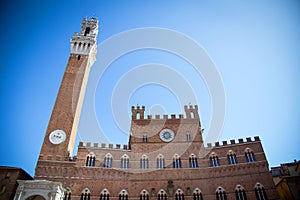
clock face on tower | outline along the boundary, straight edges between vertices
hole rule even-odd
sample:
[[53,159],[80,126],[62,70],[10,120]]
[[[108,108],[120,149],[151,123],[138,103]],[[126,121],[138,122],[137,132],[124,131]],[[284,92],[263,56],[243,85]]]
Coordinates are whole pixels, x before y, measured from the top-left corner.
[[174,138],[174,132],[172,130],[168,129],[163,129],[160,133],[160,139],[165,142],[171,142]]
[[66,133],[62,130],[55,130],[51,132],[49,136],[49,139],[52,144],[59,144],[65,141],[66,137]]

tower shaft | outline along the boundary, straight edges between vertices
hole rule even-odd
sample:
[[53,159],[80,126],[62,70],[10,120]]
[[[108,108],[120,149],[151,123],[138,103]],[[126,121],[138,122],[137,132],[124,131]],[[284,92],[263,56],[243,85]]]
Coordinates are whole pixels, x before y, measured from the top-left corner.
[[90,69],[96,58],[96,44],[98,32],[98,23],[97,19],[92,18],[90,19],[83,19],[80,33],[75,33],[71,40],[71,53],[66,68],[61,84],[46,132],[39,159],[39,161],[44,160],[68,160],[69,156],[72,156],[80,115],[89,75]]

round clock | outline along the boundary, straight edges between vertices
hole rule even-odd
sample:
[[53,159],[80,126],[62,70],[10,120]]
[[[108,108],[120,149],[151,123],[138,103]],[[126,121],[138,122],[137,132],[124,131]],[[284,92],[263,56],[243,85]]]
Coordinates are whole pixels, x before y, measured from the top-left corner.
[[169,142],[173,140],[174,138],[174,132],[172,130],[168,129],[163,129],[160,133],[160,137],[162,141],[167,142]]
[[55,130],[51,132],[49,136],[49,139],[52,144],[59,144],[65,141],[66,137],[66,133],[62,130]]

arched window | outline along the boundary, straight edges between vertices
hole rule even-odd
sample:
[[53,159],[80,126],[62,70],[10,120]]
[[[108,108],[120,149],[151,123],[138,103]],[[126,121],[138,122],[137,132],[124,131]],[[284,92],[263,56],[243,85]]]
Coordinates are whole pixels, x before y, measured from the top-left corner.
[[84,36],[87,36],[90,32],[90,27],[86,27],[85,31]]
[[124,188],[119,194],[119,200],[128,200],[128,194],[126,190]]
[[148,169],[148,159],[147,155],[144,154],[143,156],[142,154],[142,158],[140,160],[140,168],[143,169]]
[[73,49],[76,49],[77,45],[77,42],[75,42],[73,46]]
[[129,159],[128,155],[124,154],[121,158],[121,168],[127,169],[128,167],[129,169]]
[[67,186],[64,192],[64,200],[71,200],[71,189],[68,187]]
[[80,200],[90,200],[90,190],[87,188],[86,188],[82,191]]
[[201,190],[198,188],[196,188],[193,192],[193,200],[203,200],[203,198]]
[[178,154],[175,154],[173,158],[173,168],[181,168],[181,160]]
[[143,142],[147,142],[147,138],[148,140],[147,135],[143,135],[142,140]]
[[220,186],[219,186],[216,191],[216,200],[226,200],[227,198],[226,193],[224,189],[225,188],[223,188]]
[[193,154],[191,154],[189,158],[189,162],[190,168],[198,168],[198,164],[196,156]]
[[256,199],[259,200],[266,200],[268,199],[264,188],[262,184],[258,183],[256,183],[255,188]]
[[231,150],[229,150],[227,154],[227,158],[229,166],[230,165],[239,163],[237,161],[236,154]]
[[162,189],[158,192],[157,199],[158,200],[167,200],[167,193]]
[[165,168],[165,162],[164,158],[162,154],[159,154],[157,158],[157,161],[156,162],[157,168],[161,169]]
[[184,200],[184,194],[182,190],[181,189],[177,189],[175,193],[175,200]]
[[103,166],[105,168],[112,168],[112,163],[113,159],[112,161],[112,155],[109,153],[105,155],[107,156],[104,157],[104,161]]
[[140,200],[149,200],[149,194],[147,190],[143,189],[140,194]]
[[86,166],[91,167],[95,166],[95,159],[96,161],[95,154],[92,152],[88,154],[86,160]]
[[256,161],[255,158],[253,151],[249,148],[246,148],[245,150],[245,154],[246,162],[255,162]]
[[100,194],[100,200],[109,200],[110,194],[108,190],[107,189],[103,189]]
[[190,112],[191,118],[195,118],[194,113],[195,112],[191,112],[191,114]]
[[140,112],[136,113],[136,119],[140,119],[140,113],[138,113]]
[[219,161],[218,157],[216,153],[212,152],[210,156],[210,164],[212,167],[219,166]]
[[245,189],[240,185],[237,185],[235,189],[236,200],[247,200]]
[[190,133],[186,133],[186,141],[189,141],[187,142],[191,141],[191,137]]

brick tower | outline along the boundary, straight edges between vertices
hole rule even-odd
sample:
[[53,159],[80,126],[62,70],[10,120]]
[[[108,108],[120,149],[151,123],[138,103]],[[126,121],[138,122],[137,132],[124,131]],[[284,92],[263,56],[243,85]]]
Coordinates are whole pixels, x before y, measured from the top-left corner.
[[142,106],[132,107],[132,116],[129,143],[125,145],[117,144],[99,144],[92,141],[80,141],[75,158],[71,159],[79,119],[90,68],[95,60],[98,27],[96,19],[92,18],[83,20],[80,33],[75,33],[71,41],[71,53],[52,113],[36,168],[34,180],[30,181],[18,181],[19,185],[14,200],[63,200],[138,200],[204,200],[264,199],[275,200],[279,199],[268,167],[268,163],[259,137],[242,139],[219,142],[205,145],[202,136],[202,128],[197,105],[184,106],[184,114],[158,115],[145,115],[146,108]]
[[98,20],[94,18],[89,19],[83,19],[81,27],[80,33],[75,32],[71,40],[71,52],[61,84],[53,110],[46,133],[39,158],[39,163],[44,160],[68,160],[72,153],[74,146],[78,124],[87,82],[89,75],[90,69],[96,58],[96,44],[98,32]]

